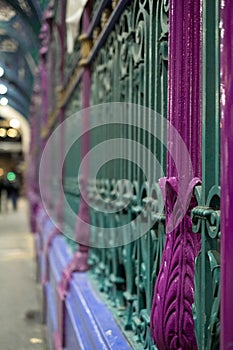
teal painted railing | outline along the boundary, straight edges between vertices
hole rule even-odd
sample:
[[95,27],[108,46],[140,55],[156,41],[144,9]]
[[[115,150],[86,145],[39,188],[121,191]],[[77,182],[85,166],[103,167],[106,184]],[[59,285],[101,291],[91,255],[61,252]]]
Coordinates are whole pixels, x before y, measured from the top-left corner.
[[[163,0],[117,1],[94,1],[90,25],[86,35],[91,47],[86,58],[82,52],[83,47],[77,43],[71,56],[66,54],[65,81],[62,79],[63,101],[57,101],[58,109],[64,111],[66,118],[82,110],[82,66],[91,68],[91,88],[90,105],[102,107],[90,109],[90,126],[94,126],[96,120],[101,120],[102,126],[91,130],[90,143],[92,148],[104,141],[124,138],[136,141],[150,150],[161,165],[160,170],[154,169],[154,164],[147,164],[146,155],[123,143],[122,148],[135,157],[136,163],[119,158],[111,161],[100,168],[95,185],[95,179],[89,178],[88,197],[90,202],[91,228],[91,239],[97,244],[89,250],[90,280],[108,305],[126,337],[134,349],[156,349],[151,336],[150,317],[154,287],[159,273],[166,236],[165,213],[158,210],[158,202],[163,202],[158,179],[166,175],[167,159],[167,131],[153,115],[152,110],[164,118],[167,118],[168,74],[168,60],[169,14],[169,1]],[[202,184],[195,188],[195,196],[198,204],[191,212],[193,234],[201,236],[201,250],[195,262],[195,285],[193,311],[198,349],[218,349],[220,328],[219,315],[220,293],[220,199],[219,174],[219,78],[219,1],[203,1],[201,14],[202,18],[202,97],[200,107],[202,111],[202,153],[200,157],[202,161]],[[80,206],[80,191],[77,180],[77,173],[81,159],[81,140],[77,140],[65,158],[63,183],[66,199],[76,214]],[[110,104],[120,103],[130,109],[125,114],[134,125],[103,125],[111,111]],[[75,236],[76,228],[68,212],[64,212],[64,231],[67,242],[76,250]],[[116,246],[116,233],[118,226],[130,223],[126,235],[139,238],[123,245]],[[60,200],[56,193],[56,168],[58,160],[53,158],[53,172],[49,174],[47,186],[51,183],[55,173],[55,185],[53,190],[53,200]],[[141,160],[143,165],[148,167],[153,176],[150,182],[137,165]],[[51,93],[48,111],[56,109],[56,94]],[[104,227],[110,228],[110,235],[107,239],[108,248],[100,248],[106,246],[106,238],[103,232]],[[50,126],[50,133],[59,122],[59,113]],[[104,200],[104,206],[100,207],[98,193]],[[140,231],[143,224],[147,229],[142,237]],[[92,174],[93,159],[91,155],[90,160],[90,174]],[[55,37],[55,52],[59,52],[57,39]],[[141,129],[135,125],[141,117]],[[64,130],[64,142],[68,142],[68,136]],[[39,107],[36,115],[40,119],[41,111]],[[140,220],[133,222],[134,218],[140,214]],[[54,155],[61,139],[58,144],[54,144]],[[154,137],[155,133],[160,135],[161,139]],[[56,64],[53,68],[57,70],[60,66]],[[58,71],[50,75],[57,77]],[[130,180],[128,184],[122,181],[124,179]],[[105,214],[110,208],[114,212]],[[118,115],[121,122],[122,115]]]
[[[120,324],[126,336],[134,348],[144,348],[151,349],[155,348],[150,335],[150,313],[154,284],[159,269],[165,237],[165,218],[162,214],[154,227],[150,225],[156,214],[156,200],[161,195],[157,181],[158,177],[154,177],[152,183],[145,182],[145,178],[137,165],[126,160],[118,159],[109,163],[100,170],[97,181],[97,189],[107,204],[101,213],[96,199],[95,188],[91,185],[89,189],[89,193],[93,206],[99,208],[91,210],[92,223],[95,227],[92,232],[92,239],[104,247],[106,243],[101,227],[112,227],[111,241],[112,247],[105,249],[91,248],[89,261],[92,268],[90,273],[95,285],[100,291]],[[106,103],[105,110],[101,115],[94,117],[104,120],[103,114],[109,115],[110,108],[108,104],[112,102],[133,103],[132,123],[139,118],[143,118],[142,125],[148,127],[147,121],[149,110],[139,113],[138,105],[149,107],[165,117],[167,106],[167,60],[168,20],[168,5],[162,1],[149,1],[145,2],[134,2],[123,10],[118,22],[110,33],[105,43],[98,52],[92,64],[92,84],[91,105]],[[146,146],[151,142],[151,149],[161,163],[164,173],[166,168],[166,153],[160,142],[152,136],[147,140],[148,134],[145,130],[140,130],[135,126],[118,126],[108,125],[97,130],[91,134],[91,146],[93,147],[103,141],[119,137],[132,139]],[[147,233],[137,240],[120,247],[115,247],[116,227],[131,222],[140,212],[148,228]],[[132,188],[132,195],[128,197],[125,188],[118,188],[120,195],[116,191],[117,182],[122,179],[130,180]],[[132,236],[140,237],[140,229],[141,221],[136,224],[132,222],[130,228]],[[155,121],[148,128],[152,135],[157,126]],[[128,200],[131,204],[124,210],[117,209]],[[117,211],[111,215],[104,212],[110,208]],[[128,148],[127,152],[132,155],[136,150]],[[135,158],[139,161],[140,154],[135,154]],[[145,202],[149,211],[144,212]],[[114,206],[111,202],[118,197]],[[164,130],[164,144],[166,142]]]
[[[78,170],[80,165],[81,159],[81,153],[80,151],[81,141],[80,137],[72,146],[69,151],[65,159],[63,167],[64,169],[64,177],[63,181],[65,197],[68,202],[71,209],[74,213],[78,212],[80,200],[80,190],[78,184]],[[76,250],[77,246],[75,239],[75,223],[70,217],[70,210],[65,210],[64,215],[64,224],[65,226],[64,231],[67,242]],[[73,115],[74,112],[78,114],[81,109],[81,96],[80,85],[78,85],[68,102],[66,110],[66,117],[68,118]],[[69,131],[65,129],[65,133],[64,137],[65,143],[69,142]]]
[[[128,102],[148,107],[165,117],[167,112],[168,25],[168,13],[169,7],[167,1],[147,1],[145,2],[134,2],[123,10],[117,23],[109,33],[105,43],[99,48],[90,62],[92,75],[91,105],[115,102]],[[220,201],[219,178],[219,42],[218,28],[219,20],[218,2],[203,5],[203,30],[204,36],[202,50],[203,71],[202,128],[203,137],[202,152],[202,186],[195,189],[198,206],[192,210],[193,231],[202,235],[202,249],[196,260],[195,277],[195,301],[193,307],[196,338],[200,349],[211,349],[218,348],[219,336],[219,282],[220,276],[219,229]],[[165,239],[165,215],[160,214],[159,218],[143,237],[122,247],[104,249],[92,248],[89,255],[89,261],[91,268],[90,275],[96,288],[98,288],[120,324],[127,337],[131,339],[134,348],[140,347],[150,349],[155,348],[150,333],[150,312],[154,285],[159,271]],[[91,233],[102,245],[104,238],[100,227],[112,227],[129,222],[138,214],[142,212],[144,204],[149,202],[149,209],[143,218],[149,224],[156,216],[156,200],[161,194],[158,183],[148,184],[136,165],[126,161],[118,159],[102,168],[98,174],[97,189],[107,204],[117,197],[115,191],[117,181],[125,178],[130,179],[133,190],[128,209],[113,215],[91,209],[91,222],[96,227]],[[91,132],[91,148],[107,139],[126,136],[148,145],[147,134],[134,128],[106,126]],[[152,139],[150,143],[152,150],[161,163],[165,174],[166,168],[166,150],[157,139]],[[95,202],[96,190],[90,181],[89,197],[95,207],[99,204]],[[92,18],[96,19],[103,2],[95,1]],[[71,188],[76,179],[67,182],[67,195],[72,197],[76,192]],[[101,23],[97,23],[92,36],[98,41],[97,33],[101,31]],[[69,102],[70,111],[76,112],[77,108]],[[131,224],[131,232],[138,231],[138,227]],[[108,22],[102,30],[108,31]],[[160,130],[164,133],[164,145],[167,131]],[[152,131],[157,125],[151,125]],[[122,194],[123,201],[127,199]]]

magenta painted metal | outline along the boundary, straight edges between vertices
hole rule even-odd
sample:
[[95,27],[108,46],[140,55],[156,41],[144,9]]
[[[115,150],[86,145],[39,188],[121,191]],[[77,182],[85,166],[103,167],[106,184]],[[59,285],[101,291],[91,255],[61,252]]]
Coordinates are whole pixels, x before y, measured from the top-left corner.
[[[82,244],[79,244],[78,250],[74,257],[73,266],[74,270],[82,272],[88,270],[88,256],[90,233],[87,225],[80,225],[80,220],[89,223],[90,221],[90,214],[89,207],[85,200],[84,201],[83,194],[87,199],[88,180],[90,176],[89,162],[87,161],[81,171],[81,179],[79,179],[79,184],[82,190],[82,194],[80,200],[79,211],[78,213],[79,219],[76,226],[76,239],[77,243],[82,242]],[[91,74],[90,67],[86,66],[83,73],[81,90],[82,92],[82,124],[83,130],[88,130],[90,126],[90,118],[89,111],[90,103],[91,81]],[[87,132],[83,134],[81,144],[81,155],[82,159],[87,155],[90,149],[90,144],[89,133]],[[90,22],[90,7],[87,6],[84,10],[82,24],[82,30],[85,35],[87,33]]]
[[[88,257],[90,232],[84,228],[88,225],[79,226],[77,223],[75,235],[77,242],[85,242],[85,244],[80,244],[77,251],[67,266],[63,269],[61,279],[57,287],[58,307],[58,333],[60,337],[59,345],[65,346],[65,301],[73,272],[83,272],[88,270]],[[90,122],[89,115],[90,98],[91,84],[91,73],[89,67],[85,67],[82,78],[82,126],[85,131],[89,126]],[[88,223],[90,222],[90,216],[89,207],[81,195],[78,215],[80,219]],[[82,188],[82,193],[87,193],[88,180],[89,176],[89,166],[87,161],[87,163],[81,172],[81,179],[79,179],[79,183]],[[83,158],[88,153],[90,146],[89,133],[85,133],[82,137],[81,146],[81,154]],[[90,9],[88,6],[84,9],[82,27],[83,34],[86,34],[90,21]],[[76,221],[80,223],[80,220]]]
[[[59,84],[62,85],[64,81],[64,67],[65,47],[64,43],[65,37],[65,13],[66,9],[65,5],[65,1],[62,1],[61,6],[61,12],[60,14],[61,18],[57,20],[60,24],[55,26],[55,22],[53,22],[54,14],[52,4],[48,9],[46,17],[49,22],[51,28],[52,24],[53,24],[55,28],[54,30],[58,30],[59,36],[60,51],[59,54]],[[58,197],[56,203],[50,203],[54,205],[55,215],[59,225],[54,227],[49,237],[47,242],[44,247],[45,263],[45,274],[43,277],[45,284],[49,278],[49,251],[53,243],[53,241],[57,235],[61,234],[61,231],[57,228],[62,226],[64,218],[64,205],[62,193],[58,193]],[[59,136],[59,148],[58,169],[61,169],[63,167],[64,153],[64,141],[65,136],[64,121],[65,115],[64,108],[62,108],[59,113],[58,120],[61,126]],[[47,174],[48,180],[48,192],[52,202],[54,199],[51,192],[51,184],[54,170],[51,166],[53,157],[53,154],[50,154],[51,163],[49,160],[48,169],[50,168],[50,173]],[[49,90],[55,88],[50,84]],[[52,64],[54,64],[53,60],[57,58],[52,57]],[[48,46],[49,42],[45,41]],[[49,218],[47,216],[46,220]],[[48,100],[48,94],[47,97]]]
[[230,0],[221,1],[221,18],[222,22],[221,37],[222,38],[221,45],[221,122],[222,126],[221,131],[221,198],[224,198],[221,202],[221,308],[221,325],[220,346],[221,350],[233,349],[233,304],[232,300],[233,282],[233,265],[232,242],[232,237],[233,217],[232,213],[233,203],[233,118],[233,106],[232,102],[233,90],[233,2]]
[[[169,54],[168,111],[168,120],[177,130],[183,139],[190,153],[193,167],[194,176],[201,177],[201,23],[201,9],[200,0],[195,1],[189,0],[170,0],[169,29]],[[174,165],[171,158],[168,153],[167,172],[167,176],[172,176],[177,175]],[[187,173],[186,164],[184,164],[183,176]],[[168,142],[174,142],[171,138],[168,133]],[[179,149],[174,150],[179,154]]]
[[[90,214],[89,207],[86,201],[84,200],[83,195],[87,198],[88,181],[90,174],[89,162],[87,161],[83,167],[81,174],[81,178],[79,182],[82,190],[82,194],[80,200],[79,212],[78,213],[79,219],[76,226],[76,239],[77,243],[82,242],[82,244],[79,244],[78,250],[74,258],[76,262],[76,266],[75,270],[82,271],[86,271],[88,268],[88,255],[90,234],[89,229],[89,225],[80,225],[80,220],[90,224]],[[82,80],[82,97],[83,103],[82,118],[83,130],[88,130],[90,125],[89,105],[90,101],[91,81],[91,76],[90,67],[85,67]],[[90,147],[89,132],[83,134],[82,140],[81,151],[82,159],[88,154]]]
[[[180,159],[179,174],[170,154],[168,152],[167,169],[167,177],[160,180],[160,184],[165,202],[166,222],[169,222],[174,206],[178,210],[174,216],[180,216],[184,207],[186,212],[178,226],[166,233],[166,241],[159,274],[155,286],[151,317],[151,326],[152,336],[158,349],[162,350],[179,349],[193,350],[198,349],[194,331],[194,322],[192,314],[192,305],[194,301],[194,268],[195,258],[200,250],[200,236],[192,232],[192,225],[190,216],[191,210],[197,203],[193,195],[195,186],[200,184],[201,168],[201,4],[200,0],[170,0],[169,29],[169,68],[168,117],[169,121],[182,137],[188,149],[192,162],[192,169],[188,168],[186,162],[182,161],[182,150],[178,147],[172,128],[168,128],[168,146],[175,158]],[[186,189],[182,196],[186,201],[177,204],[177,195],[180,188]]]
[[36,222],[40,201],[39,195],[38,174],[39,153],[40,149],[40,142],[41,142],[39,134],[40,134],[40,116],[38,113],[37,101],[39,97],[40,91],[40,70],[37,68],[35,72],[34,79],[34,85],[32,97],[32,101],[30,109],[30,127],[31,131],[30,144],[30,148],[31,152],[26,156],[28,157],[27,162],[31,166],[26,173],[26,184],[28,196],[29,203],[30,217],[30,227],[33,234],[37,233],[37,227]]
[[42,42],[42,46],[40,50],[40,67],[41,83],[42,103],[42,126],[46,126],[47,122],[48,105],[47,90],[48,90],[47,83],[47,75],[46,64],[47,60],[46,59],[48,48],[48,39],[49,27],[46,21],[45,20],[42,26],[40,34],[40,38]]
[[[61,6],[61,13],[60,24],[56,26],[59,36],[59,43],[60,47],[59,58],[59,83],[62,87],[64,83],[64,62],[66,49],[64,44],[65,40],[65,13],[66,9],[65,5],[65,1],[62,1]],[[64,152],[65,148],[65,127],[64,123],[65,117],[65,111],[63,106],[59,113],[58,122],[60,126],[59,139],[59,148],[58,169],[63,169],[63,163],[65,156]],[[62,194],[59,190],[57,204],[55,209],[57,222],[59,223],[58,227],[63,227],[64,219],[64,199]],[[62,233],[57,228],[57,234]]]
[[59,66],[60,72],[60,81],[62,86],[64,86],[65,80],[65,60],[66,54],[65,56],[66,50],[66,29],[65,25],[66,19],[66,0],[61,0],[61,15],[60,22],[57,26],[57,29],[59,33],[60,39],[60,43],[59,41],[60,47],[60,68]]
[[[65,128],[64,124],[65,114],[63,107],[60,112],[59,119],[60,126],[59,143],[59,156],[58,163],[59,161],[58,169],[62,169],[63,167],[63,161],[65,157],[64,155],[65,145]],[[64,221],[64,198],[61,192],[58,193],[58,198],[56,208],[56,218],[58,223],[59,223],[58,227],[63,227]],[[61,233],[57,228],[57,233],[59,234]]]
[[[43,23],[41,28],[39,37],[41,41],[40,58],[40,63],[39,68],[40,74],[41,96],[41,128],[40,132],[47,127],[48,119],[48,109],[49,105],[48,96],[48,85],[47,62],[47,55],[49,47],[50,37],[50,29],[49,22],[47,19],[48,13],[49,12],[45,11],[43,17]],[[47,187],[46,196],[46,202],[52,204],[51,199],[51,187],[49,183],[51,173],[49,173],[50,167],[49,161],[46,167],[48,171],[46,178],[47,182],[43,185]],[[41,149],[42,153],[47,141],[45,137],[41,141]],[[49,157],[46,157],[46,161],[47,159]]]
[[[64,84],[65,56],[66,50],[65,42],[66,44],[66,30],[65,26],[66,14],[66,0],[62,0],[60,4],[61,8],[60,18],[56,27],[59,35],[59,44],[60,48],[59,57],[59,82],[62,87]],[[61,169],[63,166],[63,162],[65,157],[64,153],[65,147],[65,124],[64,126],[65,112],[64,107],[62,107],[60,111],[58,120],[60,125],[59,144],[59,162],[58,169]],[[58,195],[58,199],[56,208],[57,220],[59,224],[58,227],[63,227],[64,219],[64,198],[61,192]],[[59,234],[61,233],[57,228],[57,233]]]

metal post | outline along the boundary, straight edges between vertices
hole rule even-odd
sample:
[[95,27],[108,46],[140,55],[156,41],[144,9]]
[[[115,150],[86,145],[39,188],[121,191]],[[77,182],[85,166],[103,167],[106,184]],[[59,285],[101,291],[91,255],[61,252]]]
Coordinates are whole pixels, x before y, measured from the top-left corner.
[[232,301],[233,281],[233,265],[232,242],[232,237],[233,217],[232,213],[233,199],[233,147],[233,111],[232,107],[233,85],[233,17],[233,2],[230,0],[221,1],[222,6],[221,13],[222,26],[221,31],[221,36],[222,40],[221,45],[221,126],[222,124],[221,133],[221,196],[222,200],[221,205],[221,305],[220,309],[221,317],[221,325],[220,346],[221,350],[229,349],[233,349],[233,305]]
[[[88,261],[89,239],[90,233],[88,229],[88,225],[80,225],[80,220],[89,223],[90,221],[90,217],[89,206],[81,195],[78,215],[79,219],[76,226],[76,240],[79,244],[78,250],[74,258],[76,271],[86,271],[88,268]],[[82,78],[82,122],[83,130],[88,130],[90,122],[89,109],[90,103],[91,81],[91,72],[89,66],[85,66]],[[90,172],[88,162],[86,162],[86,166],[83,167],[81,175],[80,184],[82,188],[82,193],[87,194],[88,181]],[[82,159],[88,154],[90,147],[89,132],[83,134],[81,142],[81,157]],[[89,26],[90,20],[90,8],[87,6],[84,10],[83,16],[82,29],[84,40]]]
[[[201,54],[201,6],[200,1],[184,0],[171,0],[169,16],[169,41],[168,120],[173,127],[168,127],[168,137],[167,178],[161,179],[160,183],[165,199],[166,219],[168,223],[173,215],[173,228],[169,229],[166,225],[166,242],[159,274],[156,282],[151,317],[152,336],[158,349],[197,349],[192,312],[192,306],[194,299],[194,261],[200,249],[200,236],[192,233],[191,223],[189,212],[196,204],[192,195],[194,187],[200,182],[199,178],[201,171],[201,101],[200,97],[201,87]],[[188,150],[192,163],[192,170],[183,159],[184,155],[174,133],[174,127],[182,138]],[[178,202],[178,191],[182,191],[182,201]],[[183,220],[177,225],[176,220],[182,214]],[[186,201],[188,197],[193,198],[191,202]],[[178,208],[175,215],[171,213]],[[180,208],[185,208],[184,214]]]

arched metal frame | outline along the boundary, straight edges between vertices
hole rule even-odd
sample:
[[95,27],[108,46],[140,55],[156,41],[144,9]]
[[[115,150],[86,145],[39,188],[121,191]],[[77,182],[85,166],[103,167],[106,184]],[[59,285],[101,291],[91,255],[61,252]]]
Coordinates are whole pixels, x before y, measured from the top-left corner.
[[[22,102],[23,97],[23,93],[20,99],[21,87],[21,83],[20,79],[17,79],[18,75],[18,71],[23,69],[31,73],[26,76],[25,81],[26,89],[24,85],[22,89],[28,93],[32,90],[33,78],[38,60],[38,55],[40,43],[39,36],[43,11],[48,2],[49,1],[41,1],[41,5],[37,0],[19,1],[6,0],[0,6],[9,6],[15,11],[15,15],[7,21],[0,21],[0,39],[2,43],[5,39],[12,40],[18,45],[18,49],[14,53],[14,57],[15,65],[11,66],[10,74],[6,68],[4,77],[5,81],[9,80],[9,84],[13,81],[12,89],[15,88],[17,92],[8,94],[9,105],[10,105],[20,111],[27,119],[30,104],[30,100]],[[8,52],[1,52],[0,64],[4,69],[12,59],[13,52]],[[15,95],[19,97],[19,101],[15,100]],[[17,62],[21,62],[21,66],[18,66]],[[24,60],[20,59],[24,56]]]

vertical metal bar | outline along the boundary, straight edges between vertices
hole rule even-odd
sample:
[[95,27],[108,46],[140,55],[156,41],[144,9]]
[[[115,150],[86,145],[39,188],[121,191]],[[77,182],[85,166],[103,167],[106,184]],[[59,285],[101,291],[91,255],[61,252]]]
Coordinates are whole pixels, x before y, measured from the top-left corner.
[[[169,23],[169,42],[168,119],[173,128],[169,128],[168,137],[168,146],[167,177],[161,181],[166,199],[166,217],[169,221],[177,199],[177,193],[181,187],[185,188],[184,198],[192,195],[193,189],[198,180],[190,177],[201,175],[201,110],[200,106],[201,46],[201,1],[183,0],[170,0]],[[181,222],[170,230],[167,229],[166,241],[159,275],[156,283],[151,315],[152,335],[158,348],[164,349],[197,349],[197,345],[194,332],[194,323],[192,315],[192,306],[194,299],[193,291],[194,287],[194,262],[200,248],[200,237],[195,236],[191,231],[189,213],[185,212]],[[192,163],[192,170],[183,160],[182,150],[174,134],[174,127],[182,138],[188,150]],[[177,166],[174,162],[174,156],[179,165],[179,172]]]
[[[171,1],[170,32],[169,43],[170,48],[169,59],[169,88],[168,111],[168,118],[171,123],[179,133],[183,139],[191,156],[194,176],[200,176],[201,172],[201,141],[200,94],[200,56],[201,48],[200,15],[200,1],[191,2],[189,1]],[[174,165],[170,156],[168,156],[168,176],[175,176],[176,172]],[[194,12],[197,17],[195,22],[192,17]],[[187,170],[184,164],[184,174],[186,174]],[[181,150],[175,149],[177,153]],[[168,137],[172,137],[171,133]]]
[[[219,32],[219,1],[214,1],[208,0],[202,2],[202,23],[203,27],[202,40],[202,186],[199,206],[200,204],[203,208],[210,205],[210,193],[213,187],[219,185]],[[195,301],[194,312],[196,316],[195,326],[196,330],[196,335],[199,348],[205,349],[212,336],[213,342],[215,334],[210,335],[211,317],[211,313],[214,306],[212,286],[208,279],[209,273],[209,263],[208,255],[209,251],[217,249],[213,247],[217,240],[210,239],[206,223],[208,222],[204,216],[201,218],[201,253],[196,262],[195,281]]]
[[[78,271],[84,271],[88,269],[88,256],[90,233],[87,224],[81,227],[79,219],[76,228],[76,235],[75,233],[76,240],[79,244],[78,251],[76,252],[75,261],[77,265],[76,267]],[[88,130],[90,122],[89,108],[90,104],[91,82],[91,71],[89,66],[85,66],[82,78],[82,124],[83,130]],[[90,219],[89,206],[81,195],[78,215],[83,222],[89,223]],[[82,189],[87,196],[88,180],[90,175],[89,162],[85,162],[85,166],[82,170],[82,177],[80,186],[82,186]],[[89,131],[83,134],[81,142],[81,157],[82,159],[89,153],[90,146]],[[82,25],[83,33],[86,34],[90,21],[90,9],[88,6],[84,9],[83,16],[83,21]]]
[[232,213],[233,201],[233,144],[233,110],[232,106],[233,86],[233,4],[232,0],[226,0],[221,2],[222,7],[221,14],[222,29],[221,34],[222,39],[221,44],[221,121],[222,125],[221,134],[221,194],[222,198],[221,209],[221,309],[221,337],[220,346],[221,350],[229,349],[233,349],[233,334],[232,330],[233,320],[233,304],[232,300],[233,282],[233,265],[232,242],[232,237],[233,217]]
[[202,186],[202,197],[203,205],[206,201],[209,191],[214,184],[219,184],[219,32],[219,1],[206,0],[202,2],[203,30],[202,57],[203,64],[202,69],[202,177],[203,181]]
[[[65,26],[64,28],[63,23],[65,23],[66,11],[66,1],[62,0],[60,5],[61,7],[60,16],[60,27],[59,36],[60,42],[59,40],[60,49],[59,66],[58,79],[60,85],[63,86],[64,82],[64,59],[66,51],[65,43],[66,35]],[[64,106],[60,112],[58,121],[61,125],[59,137],[59,150],[58,173],[62,178],[57,180],[61,182],[64,176],[65,169],[64,171],[63,165],[65,146],[65,126],[64,128],[65,111]],[[64,225],[64,204],[63,199],[64,201],[63,195],[59,192],[58,202],[57,207],[57,219],[60,225]]]
[[[65,129],[64,124],[65,112],[63,108],[62,109],[59,116],[59,121],[61,125],[60,129],[59,140],[59,150],[58,169],[58,176],[62,176],[62,179],[58,178],[58,181],[62,181],[64,173],[63,162],[64,158],[65,142]],[[59,192],[58,196],[57,213],[57,219],[61,228],[64,223],[64,208],[63,195]]]
[[[205,276],[206,260],[206,238],[205,221],[203,220],[201,224],[201,283],[200,290],[201,291],[197,290],[196,293],[200,293],[201,297],[200,298],[200,306],[201,312],[198,316],[200,317],[197,321],[198,334],[201,340],[197,339],[199,346],[204,350],[206,341],[205,337],[206,333],[205,331],[206,325],[206,312],[205,314],[206,306],[206,300],[205,296],[206,280]],[[197,333],[196,336],[197,338]]]

